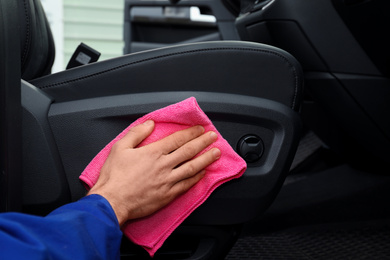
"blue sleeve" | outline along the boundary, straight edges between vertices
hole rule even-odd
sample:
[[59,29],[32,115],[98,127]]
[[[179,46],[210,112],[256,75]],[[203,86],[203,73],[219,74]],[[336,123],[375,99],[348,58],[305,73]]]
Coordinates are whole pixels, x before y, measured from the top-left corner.
[[89,195],[76,202],[65,205],[55,210],[45,217],[41,217],[18,213],[4,213],[0,214],[0,258],[5,259],[116,259],[120,259],[120,246],[122,235],[115,213],[106,199],[99,195]]

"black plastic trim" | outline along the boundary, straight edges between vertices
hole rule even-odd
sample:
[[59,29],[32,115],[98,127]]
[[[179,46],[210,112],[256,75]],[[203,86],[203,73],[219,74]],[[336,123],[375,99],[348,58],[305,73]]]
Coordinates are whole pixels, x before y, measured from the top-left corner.
[[249,165],[248,169],[242,178],[228,182],[214,192],[208,200],[188,218],[187,223],[207,225],[224,225],[242,223],[255,217],[266,209],[276,195],[292,161],[300,136],[300,120],[298,115],[290,108],[279,103],[265,99],[239,95],[205,92],[161,92],[158,93],[132,94],[59,103],[52,105],[49,114],[49,120],[58,145],[71,191],[72,199],[76,200],[85,194],[85,190],[78,179],[79,175],[90,161],[103,147],[132,122],[144,114],[192,96],[196,97],[201,107],[228,142],[234,147],[242,136],[249,134],[255,134],[263,138],[265,149],[264,156],[257,162]]
[[50,210],[70,202],[70,192],[56,144],[48,121],[48,112],[53,100],[40,90],[25,81],[22,81],[22,88],[23,126],[22,137],[23,143],[23,211],[30,213],[43,215],[48,214]]

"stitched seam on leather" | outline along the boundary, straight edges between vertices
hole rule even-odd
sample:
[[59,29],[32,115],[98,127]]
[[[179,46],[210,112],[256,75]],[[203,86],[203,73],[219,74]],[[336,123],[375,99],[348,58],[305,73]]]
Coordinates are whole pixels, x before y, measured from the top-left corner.
[[291,64],[287,58],[280,54],[269,50],[265,50],[245,48],[231,48],[227,47],[225,48],[221,47],[219,48],[210,48],[177,52],[153,57],[136,61],[121,65],[92,74],[61,82],[55,83],[48,85],[39,87],[40,89],[44,89],[53,88],[65,84],[79,81],[97,76],[113,71],[124,68],[128,66],[145,62],[159,59],[178,55],[194,53],[200,52],[217,51],[227,51],[225,50],[231,51],[235,50],[244,51],[248,51],[261,52],[265,53],[272,54],[282,59],[289,64],[293,72],[295,80],[295,86],[293,98],[291,105],[291,108],[295,109],[297,94],[298,96],[298,76],[293,64]]
[[[28,8],[26,0],[24,2],[23,0],[26,22],[26,37],[23,50],[22,57],[22,62],[24,63],[27,56],[28,49],[30,41],[30,19],[28,13]],[[23,63],[22,65],[24,65]]]

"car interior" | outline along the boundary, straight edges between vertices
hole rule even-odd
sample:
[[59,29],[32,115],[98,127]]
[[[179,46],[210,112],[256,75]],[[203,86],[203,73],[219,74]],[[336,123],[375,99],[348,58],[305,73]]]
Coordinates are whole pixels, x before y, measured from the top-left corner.
[[[153,259],[390,259],[390,122],[388,114],[390,110],[390,41],[386,33],[390,20],[388,13],[390,2],[385,0],[162,0],[124,0],[124,41],[123,56],[73,67],[57,73],[51,73],[55,47],[49,24],[39,0],[0,1],[0,33],[1,143],[0,210],[43,215],[62,205],[79,199],[87,193],[78,177],[86,166],[101,149],[133,121],[147,113],[193,96],[221,134],[247,163],[248,168],[242,177],[222,185],[176,229],[155,255]],[[145,251],[124,237],[121,248],[121,259],[151,259]]]

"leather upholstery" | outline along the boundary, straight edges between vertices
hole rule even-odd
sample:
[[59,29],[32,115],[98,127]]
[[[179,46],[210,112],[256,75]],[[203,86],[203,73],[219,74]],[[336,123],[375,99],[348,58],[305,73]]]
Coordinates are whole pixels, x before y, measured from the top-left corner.
[[227,93],[244,95],[264,98],[279,102],[298,111],[303,84],[300,67],[296,60],[288,53],[272,46],[254,43],[233,41],[218,41],[183,45],[164,48],[132,54],[66,71],[35,80],[30,82],[48,94],[58,102],[97,97],[135,93],[170,91],[201,91]]
[[24,0],[19,2],[20,29],[21,41],[21,67],[22,79],[29,80],[49,74],[54,61],[55,51],[53,37],[45,14],[42,6],[39,0]]

